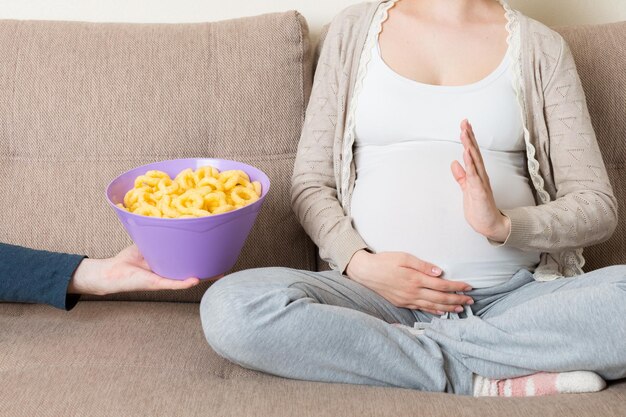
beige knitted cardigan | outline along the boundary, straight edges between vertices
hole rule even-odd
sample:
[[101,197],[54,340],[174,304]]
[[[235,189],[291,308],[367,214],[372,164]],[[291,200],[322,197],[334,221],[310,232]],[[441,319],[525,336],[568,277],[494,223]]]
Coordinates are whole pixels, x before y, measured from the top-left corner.
[[[504,0],[497,0],[502,4],[507,21],[509,51],[512,55],[513,78],[524,124],[528,174],[533,183],[536,206],[499,210],[511,219],[511,232],[503,244],[486,238],[493,246],[505,246],[542,251],[540,262],[534,274],[536,280],[545,280],[580,275],[584,261],[581,248],[608,240],[617,226],[617,205],[590,119],[584,93],[571,51],[561,35],[539,22],[510,7]],[[296,157],[291,187],[292,207],[307,233],[319,248],[320,255],[333,269],[344,272],[354,252],[369,247],[353,226],[350,214],[350,200],[355,180],[355,169],[352,153],[354,141],[354,111],[369,54],[377,26],[372,24],[374,18],[382,24],[390,7],[397,0],[378,0],[350,6],[337,15],[324,31],[318,47],[319,56],[313,86]]]

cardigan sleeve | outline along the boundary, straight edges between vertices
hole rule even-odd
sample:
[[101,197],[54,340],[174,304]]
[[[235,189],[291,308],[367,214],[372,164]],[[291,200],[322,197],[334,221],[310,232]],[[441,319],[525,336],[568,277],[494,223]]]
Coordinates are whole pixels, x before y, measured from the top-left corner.
[[0,301],[32,303],[45,303],[64,310],[70,310],[78,303],[79,295],[66,294],[69,282],[74,272],[85,256],[59,253],[37,250],[6,244],[0,243]]
[[317,51],[319,55],[310,99],[308,103],[295,161],[291,189],[291,205],[305,231],[319,248],[320,257],[329,263],[332,268],[343,273],[353,255],[360,249],[367,248],[367,245],[353,226],[351,218],[345,214],[337,197],[335,174],[334,142],[336,121],[343,111],[338,92],[341,73],[341,52],[342,34],[337,17],[324,32]]
[[557,193],[555,200],[533,207],[522,207],[499,210],[511,220],[511,230],[506,240],[502,243],[489,240],[494,246],[510,246],[525,250],[539,250],[551,252],[588,246],[600,243],[609,239],[615,230],[618,222],[618,207],[591,121],[582,84],[570,49],[563,37],[559,35],[560,51],[555,67],[544,88],[544,115],[549,136],[549,155]]

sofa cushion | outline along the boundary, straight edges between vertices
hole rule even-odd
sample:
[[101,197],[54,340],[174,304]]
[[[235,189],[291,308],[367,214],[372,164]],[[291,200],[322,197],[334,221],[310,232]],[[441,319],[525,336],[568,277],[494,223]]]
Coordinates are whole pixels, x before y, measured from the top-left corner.
[[626,264],[626,87],[626,21],[612,24],[568,26],[555,28],[567,41],[575,58],[577,69],[583,85],[592,122],[614,192],[618,200],[618,211],[619,222],[616,230],[608,241],[584,249],[585,265],[583,269],[589,271],[610,265]]
[[0,408],[2,414],[14,417],[76,415],[103,416],[175,415],[180,416],[323,416],[475,416],[490,417],[567,416],[588,417],[622,415],[626,401],[626,381],[616,382],[600,393],[529,398],[524,399],[478,398],[397,388],[294,380],[246,369],[218,356],[203,339],[197,304],[137,302],[82,302],[69,314],[44,306],[0,305]]
[[[133,167],[160,160],[201,156],[234,159],[257,166],[269,175],[273,186],[235,269],[280,265],[306,269],[315,268],[315,249],[292,212],[289,195],[290,179],[312,78],[308,30],[304,17],[294,11],[209,23],[187,24],[134,24],[0,20],[0,178],[0,211],[4,220],[0,225],[0,241],[42,249],[108,257],[131,243],[104,196],[105,187],[115,176]],[[198,301],[208,283],[186,292],[117,295],[115,299],[148,299]]]

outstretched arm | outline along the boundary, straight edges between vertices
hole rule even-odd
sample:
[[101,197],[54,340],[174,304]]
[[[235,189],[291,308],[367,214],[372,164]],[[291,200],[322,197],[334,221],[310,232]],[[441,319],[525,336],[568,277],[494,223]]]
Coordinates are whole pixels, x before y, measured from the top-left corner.
[[89,259],[81,255],[66,254],[32,249],[0,243],[0,301],[48,304],[61,309],[70,310],[75,306],[82,294],[103,295],[131,291],[145,291],[169,289],[173,290],[190,288],[200,282],[196,277],[181,281],[165,279],[151,272],[147,264],[135,246],[130,246],[114,257],[106,259]]
[[85,257],[80,255],[64,254],[38,250],[0,243],[0,300],[4,301],[49,304],[60,309],[71,310],[79,300],[79,295],[68,295],[67,291],[70,280],[74,272]]

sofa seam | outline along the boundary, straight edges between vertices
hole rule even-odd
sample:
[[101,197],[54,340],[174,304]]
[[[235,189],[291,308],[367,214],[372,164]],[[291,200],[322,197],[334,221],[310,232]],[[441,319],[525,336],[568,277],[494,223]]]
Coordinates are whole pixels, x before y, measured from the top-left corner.
[[[303,29],[303,21],[297,17],[300,16],[304,17],[298,11],[294,11],[294,16],[299,28],[300,76],[300,88],[301,110],[301,129],[305,128],[304,127],[306,116],[306,102],[305,88],[307,84],[305,77],[305,60],[309,57],[305,57]],[[315,271],[319,270],[317,251],[318,251],[317,247],[305,233],[306,245],[308,247],[306,251],[307,257],[307,267]]]
[[[87,161],[91,162],[114,161],[132,161],[140,159],[152,158],[159,159],[164,158],[171,159],[171,155],[149,155],[127,156],[98,156],[83,158],[72,158],[65,155],[38,157],[40,156],[17,155],[4,155],[0,154],[0,160],[21,160],[46,161]],[[256,155],[250,159],[266,160],[289,159],[296,156],[296,152],[289,152],[287,153],[260,155]],[[225,159],[241,158],[241,156],[231,155],[227,155],[220,158]],[[206,157],[206,159],[216,158],[218,157]]]

